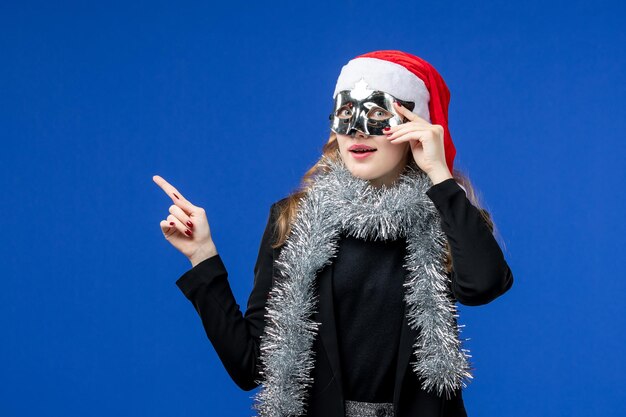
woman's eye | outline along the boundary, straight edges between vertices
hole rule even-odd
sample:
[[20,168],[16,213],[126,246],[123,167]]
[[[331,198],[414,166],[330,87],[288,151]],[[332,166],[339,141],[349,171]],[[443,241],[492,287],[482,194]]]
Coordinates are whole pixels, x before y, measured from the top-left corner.
[[337,117],[342,118],[342,119],[349,118],[352,116],[352,112],[350,109],[346,108],[342,108],[337,111]]
[[386,120],[392,117],[392,114],[385,110],[378,108],[377,109],[373,109],[369,112],[368,117],[369,118],[380,121]]

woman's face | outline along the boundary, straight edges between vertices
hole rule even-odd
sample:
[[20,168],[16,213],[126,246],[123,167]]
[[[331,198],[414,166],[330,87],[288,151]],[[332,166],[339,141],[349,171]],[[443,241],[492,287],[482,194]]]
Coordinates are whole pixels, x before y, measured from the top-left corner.
[[[389,186],[396,180],[405,168],[407,155],[410,143],[406,142],[396,144],[390,143],[385,135],[370,136],[358,131],[353,136],[337,134],[337,141],[341,157],[350,172],[356,177],[367,180],[374,186],[379,187],[383,184]],[[357,148],[366,149],[371,149],[371,151],[359,152]]]

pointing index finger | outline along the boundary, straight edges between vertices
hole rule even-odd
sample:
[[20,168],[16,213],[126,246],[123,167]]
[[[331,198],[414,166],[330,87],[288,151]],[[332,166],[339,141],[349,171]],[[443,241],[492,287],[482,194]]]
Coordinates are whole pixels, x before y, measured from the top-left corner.
[[165,193],[173,200],[178,199],[182,199],[182,195],[175,187],[168,183],[165,179],[158,175],[153,175],[153,181],[162,188]]
[[194,211],[195,206],[185,198],[182,195],[178,190],[159,175],[154,175],[152,178],[155,183],[171,198],[175,205],[181,207],[188,215],[192,215]]

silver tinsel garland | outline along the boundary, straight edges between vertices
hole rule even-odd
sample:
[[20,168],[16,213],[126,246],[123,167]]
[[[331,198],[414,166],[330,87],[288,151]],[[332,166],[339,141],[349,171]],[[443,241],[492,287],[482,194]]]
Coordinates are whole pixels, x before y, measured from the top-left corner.
[[307,391],[314,381],[310,375],[315,363],[312,346],[320,325],[310,318],[317,308],[318,297],[314,290],[316,274],[336,257],[338,239],[341,232],[365,240],[384,240],[405,237],[407,241],[405,296],[408,324],[419,333],[413,345],[415,361],[410,364],[417,376],[423,378],[422,388],[450,398],[451,392],[466,385],[471,378],[468,350],[461,347],[456,304],[449,294],[449,278],[444,271],[446,235],[441,231],[439,212],[425,193],[433,184],[423,171],[408,166],[393,186],[376,188],[367,181],[353,176],[342,162],[324,158],[325,171],[319,174],[300,203],[290,234],[275,264],[278,274],[269,295],[266,308],[266,325],[261,340],[261,388],[255,396],[254,409],[263,417],[301,416],[306,410]]

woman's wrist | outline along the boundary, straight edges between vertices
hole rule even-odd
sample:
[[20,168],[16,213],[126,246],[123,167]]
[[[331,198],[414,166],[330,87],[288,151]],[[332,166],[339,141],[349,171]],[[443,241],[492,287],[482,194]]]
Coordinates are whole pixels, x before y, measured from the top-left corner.
[[215,244],[211,240],[211,242],[198,248],[198,249],[193,255],[188,258],[192,265],[194,267],[205,260],[214,256],[218,254]]
[[447,166],[440,166],[433,169],[427,173],[434,185],[453,177],[449,170]]

